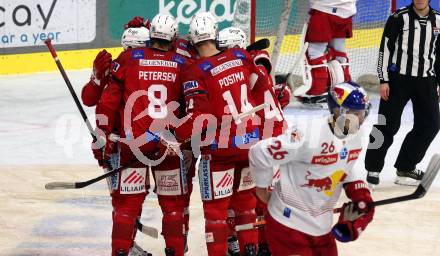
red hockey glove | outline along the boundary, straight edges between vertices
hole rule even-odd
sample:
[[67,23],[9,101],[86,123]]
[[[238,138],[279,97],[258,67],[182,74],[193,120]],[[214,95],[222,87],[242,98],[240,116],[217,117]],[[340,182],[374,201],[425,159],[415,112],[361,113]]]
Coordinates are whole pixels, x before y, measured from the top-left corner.
[[110,68],[112,60],[112,55],[109,53],[104,49],[104,50],[100,51],[96,57],[93,64],[93,69],[91,79],[94,83],[95,84],[99,86],[104,86],[108,81],[108,76],[110,73]]
[[125,29],[132,28],[141,27],[145,27],[149,29],[150,27],[150,23],[149,19],[144,20],[144,18],[139,16],[136,16],[126,24],[124,26]]
[[269,75],[272,69],[272,64],[268,52],[264,50],[256,50],[251,52],[251,55],[256,65],[260,65],[264,66],[268,74],[269,72]]
[[282,109],[284,109],[290,102],[291,94],[291,90],[288,84],[277,84],[274,86],[275,92],[275,93],[277,96],[277,97]]
[[374,206],[370,206],[373,201],[370,195],[370,192],[366,184],[362,181],[356,181],[345,184],[346,196],[352,200],[352,202],[344,204],[337,224],[332,229],[333,236],[340,242],[348,242],[356,240],[362,232],[372,220],[374,215]]

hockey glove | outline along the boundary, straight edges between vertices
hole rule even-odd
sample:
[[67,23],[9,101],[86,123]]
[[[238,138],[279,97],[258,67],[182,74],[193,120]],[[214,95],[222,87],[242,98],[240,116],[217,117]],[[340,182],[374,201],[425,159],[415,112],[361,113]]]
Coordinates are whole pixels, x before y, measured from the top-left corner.
[[291,94],[291,90],[289,85],[281,84],[277,84],[274,86],[275,92],[276,96],[277,95],[281,108],[284,109],[290,102]]
[[110,134],[109,136],[102,135],[98,135],[98,138],[96,142],[92,142],[92,150],[94,157],[98,162],[98,166],[105,168],[111,168],[110,161],[110,156],[115,153],[117,140],[119,136],[118,136],[114,134]]
[[337,224],[333,227],[332,232],[333,236],[340,242],[348,242],[356,240],[362,232],[372,220],[374,215],[374,206],[370,206],[373,201],[370,195],[370,192],[366,184],[362,181],[353,181],[355,182],[350,182],[344,185],[344,187],[347,197],[351,199],[352,202],[344,204]]
[[109,53],[104,49],[104,50],[100,51],[96,57],[93,64],[93,69],[91,79],[95,85],[99,86],[103,86],[107,84],[108,80],[108,76],[110,73],[110,68],[112,60],[112,55]]
[[253,59],[255,64],[258,65],[264,66],[266,70],[269,75],[272,69],[272,65],[270,57],[267,51],[263,50],[253,50],[255,51],[251,51],[251,56]]
[[150,23],[149,19],[144,20],[144,18],[139,16],[136,16],[126,24],[124,25],[124,29],[133,28],[141,27],[145,27],[149,29],[150,27]]

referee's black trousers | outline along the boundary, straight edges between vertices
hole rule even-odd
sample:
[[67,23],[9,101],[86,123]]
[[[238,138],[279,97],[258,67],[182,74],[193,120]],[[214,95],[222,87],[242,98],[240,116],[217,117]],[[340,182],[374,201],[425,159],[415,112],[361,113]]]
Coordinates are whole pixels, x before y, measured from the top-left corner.
[[[409,171],[415,169],[417,164],[422,160],[429,146],[439,131],[440,121],[436,79],[433,77],[413,77],[396,74],[390,74],[390,92],[388,101],[380,100],[379,111],[379,122],[374,126],[370,135],[369,146],[366,153],[365,162],[365,167],[367,171],[380,172],[384,165],[384,159],[389,148],[393,142],[393,138],[399,129],[403,110],[408,101],[411,100],[413,105],[414,122],[413,128],[405,137],[395,164],[396,169],[402,171]],[[382,123],[386,120],[386,124]],[[384,117],[386,119],[381,121]]]

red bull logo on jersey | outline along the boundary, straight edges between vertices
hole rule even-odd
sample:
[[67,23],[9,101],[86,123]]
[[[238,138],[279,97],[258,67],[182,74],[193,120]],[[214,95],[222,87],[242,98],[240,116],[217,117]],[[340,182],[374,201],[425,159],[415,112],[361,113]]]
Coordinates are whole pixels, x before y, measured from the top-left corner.
[[338,153],[334,153],[336,154],[324,155],[313,156],[311,163],[317,165],[330,165],[336,163],[338,160]]
[[357,160],[362,150],[363,149],[353,149],[355,150],[350,150],[348,156],[347,163],[350,163],[348,162],[353,161]]
[[340,182],[344,181],[347,175],[346,174],[343,170],[338,170],[329,176],[322,178],[316,178],[318,179],[311,178],[312,175],[310,171],[307,171],[307,175],[305,177],[306,183],[302,185],[300,186],[309,188],[314,189],[318,192],[323,192],[326,196],[331,197],[333,194],[337,186]]

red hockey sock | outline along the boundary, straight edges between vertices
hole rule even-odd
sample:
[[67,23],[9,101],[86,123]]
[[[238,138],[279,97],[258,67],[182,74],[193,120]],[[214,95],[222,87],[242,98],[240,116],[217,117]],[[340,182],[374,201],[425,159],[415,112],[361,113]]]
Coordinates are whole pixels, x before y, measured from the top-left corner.
[[[329,80],[329,76],[328,71],[326,66],[322,66],[324,67],[310,67],[311,69],[311,76],[312,82],[311,87],[307,93],[309,95],[320,95],[326,92],[330,81]],[[327,57],[325,56],[321,56],[321,57],[314,59],[308,59],[308,62],[310,66],[325,64],[327,63]]]

